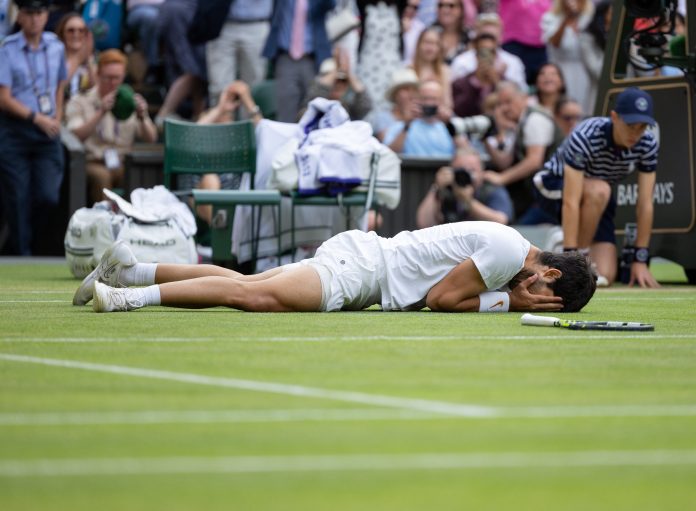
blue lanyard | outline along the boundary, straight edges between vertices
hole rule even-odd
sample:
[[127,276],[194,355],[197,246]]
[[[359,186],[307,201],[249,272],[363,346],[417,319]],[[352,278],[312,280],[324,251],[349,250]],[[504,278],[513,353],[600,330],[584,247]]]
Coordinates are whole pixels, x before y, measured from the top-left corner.
[[[23,52],[30,75],[34,92],[38,97],[40,94],[39,90],[37,84],[38,77],[30,58],[29,57],[29,49],[25,48]],[[45,93],[49,93],[49,67],[46,46],[41,50],[44,56],[45,72],[45,80],[46,84]]]

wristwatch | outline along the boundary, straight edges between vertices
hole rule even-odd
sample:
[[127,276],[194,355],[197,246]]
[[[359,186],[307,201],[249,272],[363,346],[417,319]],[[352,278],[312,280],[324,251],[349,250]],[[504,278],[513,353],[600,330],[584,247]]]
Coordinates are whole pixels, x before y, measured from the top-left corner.
[[634,257],[634,261],[637,262],[643,263],[647,263],[649,259],[649,252],[648,248],[642,247],[635,249]]

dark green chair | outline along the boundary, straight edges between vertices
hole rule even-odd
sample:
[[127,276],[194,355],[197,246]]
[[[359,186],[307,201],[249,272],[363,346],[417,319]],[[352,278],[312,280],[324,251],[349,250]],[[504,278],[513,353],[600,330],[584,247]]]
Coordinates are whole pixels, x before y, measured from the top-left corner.
[[346,230],[356,227],[351,225],[351,220],[350,209],[353,207],[362,207],[366,210],[375,208],[376,204],[374,200],[374,190],[378,172],[379,154],[373,152],[370,162],[370,171],[366,191],[355,191],[343,193],[336,196],[324,195],[302,195],[295,191],[290,192],[290,196],[292,200],[291,211],[291,241],[293,260],[297,246],[295,240],[295,211],[296,207],[309,206],[316,206],[337,207],[341,208],[345,211],[346,221]]
[[[254,190],[254,180],[256,169],[256,143],[254,127],[252,121],[243,121],[221,124],[202,125],[184,121],[165,119],[164,184],[171,190],[176,190],[175,179],[177,175],[184,174],[232,173],[249,175],[251,190],[222,190],[216,191],[204,190],[182,191],[192,194],[197,205],[213,205],[213,221],[211,227],[211,242],[214,262],[228,262],[233,260],[231,249],[232,230],[235,208],[239,206],[252,206],[251,224],[252,240],[252,262],[255,266],[256,261],[261,214],[256,212],[257,207],[272,206],[277,208],[277,227],[280,223],[280,213],[281,195],[277,190]],[[280,255],[280,242],[278,252]]]
[[276,120],[277,111],[275,80],[265,80],[256,84],[251,87],[251,94],[255,102],[259,107],[264,118],[272,120]]

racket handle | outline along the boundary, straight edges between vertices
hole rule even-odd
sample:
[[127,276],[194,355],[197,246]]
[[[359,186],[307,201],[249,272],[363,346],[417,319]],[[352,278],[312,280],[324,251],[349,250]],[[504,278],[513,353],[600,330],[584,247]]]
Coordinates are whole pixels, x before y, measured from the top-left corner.
[[529,313],[525,313],[521,318],[521,325],[542,326],[557,326],[561,319],[555,317],[543,316],[534,315]]

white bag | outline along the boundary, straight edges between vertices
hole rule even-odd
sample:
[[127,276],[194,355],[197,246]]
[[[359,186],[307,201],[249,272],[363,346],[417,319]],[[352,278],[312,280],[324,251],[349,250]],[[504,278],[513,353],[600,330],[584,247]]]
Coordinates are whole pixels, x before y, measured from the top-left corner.
[[114,242],[118,228],[118,222],[107,201],[96,203],[94,208],[80,208],[73,214],[69,221],[64,240],[64,247],[67,262],[72,274],[77,278],[83,278],[89,274],[96,265],[95,261],[99,261],[105,249]]
[[139,262],[158,263],[196,263],[198,259],[194,238],[185,236],[174,219],[152,223],[142,223],[132,218],[126,217],[120,229],[117,239],[128,243]]
[[325,24],[327,34],[329,41],[333,43],[340,39],[354,29],[360,27],[360,20],[351,6],[349,2],[345,2],[340,6],[327,16]]
[[[182,224],[196,223],[191,214],[186,208],[185,213],[192,216],[181,221],[182,211],[178,211],[178,216],[157,219],[133,208],[131,204],[119,197],[118,204],[123,207],[120,214],[112,211],[112,203],[108,201],[97,202],[93,208],[80,208],[71,216],[64,240],[66,259],[72,274],[77,278],[83,278],[91,272],[99,262],[104,252],[117,240],[124,240],[129,244],[139,262],[185,263],[196,263],[198,259],[194,238],[195,228],[188,227],[185,233]],[[142,221],[149,217],[152,221]],[[149,204],[154,208],[158,204]]]

